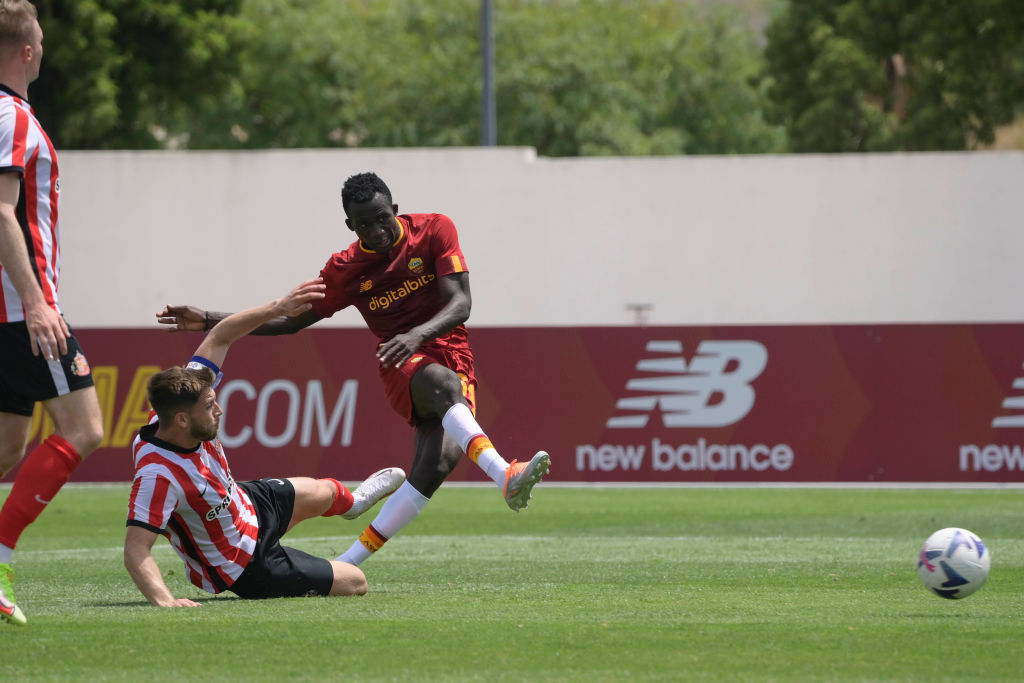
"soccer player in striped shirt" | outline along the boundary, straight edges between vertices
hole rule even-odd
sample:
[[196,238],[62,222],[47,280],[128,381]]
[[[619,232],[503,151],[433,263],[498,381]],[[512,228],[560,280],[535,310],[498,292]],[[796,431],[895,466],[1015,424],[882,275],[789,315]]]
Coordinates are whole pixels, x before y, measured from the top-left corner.
[[[15,602],[11,561],[14,549],[23,531],[37,518],[70,477],[71,472],[98,446],[103,437],[102,417],[88,361],[62,315],[57,286],[61,260],[58,223],[60,184],[56,152],[27,101],[28,85],[38,78],[43,51],[43,35],[34,6],[25,0],[0,0],[0,477],[6,474],[24,459],[0,513],[0,618],[22,626],[27,619]],[[35,403],[40,402],[55,424],[54,432],[24,457]]]
[[[347,225],[359,238],[344,251],[334,254],[320,273],[327,286],[325,299],[314,301],[310,310],[292,318],[279,318],[262,325],[254,334],[292,334],[350,305],[355,306],[379,341],[374,356],[392,408],[415,428],[415,453],[408,480],[389,498],[371,524],[338,560],[359,565],[420,514],[464,453],[492,479],[513,511],[526,507],[534,487],[550,469],[550,455],[540,450],[529,461],[508,463],[495,448],[475,419],[475,378],[473,357],[464,323],[470,315],[471,301],[468,270],[453,221],[439,213],[399,215],[388,186],[374,173],[360,173],[347,179],[341,191]],[[224,315],[187,306],[168,306],[158,315],[160,322],[182,330],[200,330]]]
[[200,605],[188,598],[175,598],[164,581],[151,552],[158,535],[165,535],[185,564],[187,576],[193,585],[215,594],[228,589],[243,598],[259,598],[364,594],[368,590],[364,573],[351,563],[326,560],[280,544],[280,537],[301,521],[318,516],[336,516],[353,519],[401,486],[405,475],[399,468],[387,468],[368,477],[353,493],[335,479],[293,478],[235,482],[217,434],[222,412],[216,400],[215,388],[221,377],[220,369],[230,345],[263,322],[278,316],[292,316],[309,309],[312,301],[323,298],[324,284],[318,279],[303,283],[279,300],[226,317],[210,331],[187,366],[158,372],[148,383],[148,398],[156,414],[133,441],[135,473],[130,497],[124,553],[125,567],[150,604],[165,607],[194,607]]

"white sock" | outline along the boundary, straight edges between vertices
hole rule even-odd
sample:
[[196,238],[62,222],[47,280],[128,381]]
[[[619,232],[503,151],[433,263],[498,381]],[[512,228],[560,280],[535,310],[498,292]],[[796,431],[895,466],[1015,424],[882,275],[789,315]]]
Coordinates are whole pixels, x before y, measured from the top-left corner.
[[487,476],[491,478],[499,488],[504,488],[506,472],[510,464],[492,448],[484,451],[478,456],[477,463],[483,470]]
[[[509,465],[493,446],[480,427],[468,406],[460,403],[452,406],[442,418],[442,425],[447,435],[452,438],[469,457],[500,487],[504,487],[505,473]],[[471,447],[471,445],[478,437],[482,438]]]
[[5,564],[9,564],[11,561],[13,552],[13,548],[7,546],[3,544],[0,544],[0,563]]
[[335,561],[345,562],[357,566],[370,557],[372,553],[365,547],[361,541],[357,539],[346,552],[335,558]]
[[358,565],[369,557],[386,542],[420,514],[430,499],[424,496],[406,481],[385,501],[375,519],[346,552],[336,558],[337,561]]

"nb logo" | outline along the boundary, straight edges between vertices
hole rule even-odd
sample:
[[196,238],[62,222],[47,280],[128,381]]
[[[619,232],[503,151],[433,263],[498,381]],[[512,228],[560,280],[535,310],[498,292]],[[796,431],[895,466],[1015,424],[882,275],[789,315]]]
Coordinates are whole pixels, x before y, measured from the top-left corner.
[[[1010,396],[1005,399],[1002,404],[1003,409],[1017,412],[1013,415],[999,416],[993,419],[991,425],[993,427],[1006,427],[1017,428],[1024,427],[1024,395]],[[1012,386],[1014,390],[1019,391],[1024,390],[1024,377],[1019,377],[1014,379]]]
[[654,341],[647,343],[646,351],[655,357],[641,359],[635,369],[644,375],[627,381],[626,389],[645,394],[618,399],[616,404],[619,414],[608,419],[606,426],[610,428],[642,428],[647,426],[652,412],[659,411],[664,426],[671,428],[694,427],[719,427],[735,423],[748,414],[755,401],[755,393],[750,383],[765,370],[768,355],[765,347],[756,341],[701,341],[690,363],[682,356],[683,346],[679,341]]

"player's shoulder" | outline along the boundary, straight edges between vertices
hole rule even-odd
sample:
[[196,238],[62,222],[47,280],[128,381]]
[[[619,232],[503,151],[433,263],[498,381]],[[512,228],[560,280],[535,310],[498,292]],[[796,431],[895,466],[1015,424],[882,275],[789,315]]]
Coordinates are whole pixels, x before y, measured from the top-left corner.
[[412,231],[428,231],[444,229],[455,229],[454,223],[450,217],[442,213],[414,213],[412,214],[402,214],[400,218],[404,218]]
[[153,421],[141,428],[136,435],[132,445],[135,465],[137,475],[143,471],[153,474],[166,474],[169,469],[180,468],[183,464],[187,465],[188,459],[170,449],[167,444],[153,437],[158,422],[154,419]]
[[362,253],[359,247],[359,241],[357,240],[352,242],[349,246],[342,250],[334,253],[328,260],[327,266],[336,265],[342,265],[350,263],[358,259]]
[[9,126],[12,125],[17,115],[19,104],[17,99],[0,91],[0,124]]

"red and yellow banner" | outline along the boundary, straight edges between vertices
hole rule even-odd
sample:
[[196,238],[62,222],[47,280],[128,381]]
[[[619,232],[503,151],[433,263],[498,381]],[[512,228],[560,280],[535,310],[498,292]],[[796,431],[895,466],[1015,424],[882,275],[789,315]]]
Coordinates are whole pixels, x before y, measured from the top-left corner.
[[[528,458],[539,448],[552,453],[551,480],[605,482],[1024,482],[1024,324],[915,325],[821,325],[618,328],[479,328],[470,332],[477,359],[479,421],[507,460]],[[374,338],[362,329],[311,329],[291,337],[251,337],[238,342],[230,351],[218,397],[225,412],[220,433],[237,478],[308,475],[357,480],[383,466],[410,466],[413,454],[413,431],[390,409],[377,379]],[[201,339],[198,334],[170,334],[161,330],[92,329],[76,331],[93,370],[105,420],[105,442],[75,473],[74,481],[127,481],[132,475],[129,444],[146,417],[145,382],[157,369],[186,362]],[[485,481],[467,457],[450,479]],[[32,444],[53,429],[38,409],[32,426]]]

